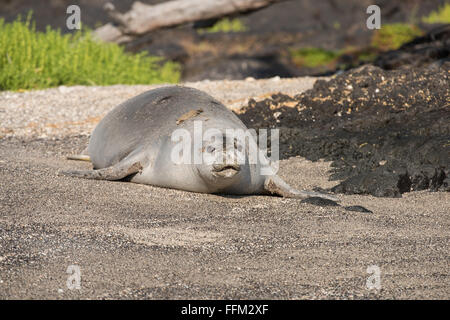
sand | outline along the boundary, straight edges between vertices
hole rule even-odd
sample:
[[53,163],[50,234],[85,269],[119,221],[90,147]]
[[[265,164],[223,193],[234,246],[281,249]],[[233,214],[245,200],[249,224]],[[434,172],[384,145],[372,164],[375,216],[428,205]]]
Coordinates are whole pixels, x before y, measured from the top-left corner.
[[[404,194],[402,198],[378,198],[371,196],[339,195],[342,205],[361,205],[373,211],[368,213],[346,211],[341,207],[321,207],[303,203],[299,200],[265,196],[239,197],[199,194],[122,182],[82,180],[59,175],[58,171],[76,168],[89,168],[89,163],[65,160],[65,155],[83,150],[94,124],[114,105],[147,88],[143,86],[88,87],[53,89],[21,93],[0,93],[1,140],[0,148],[0,298],[51,299],[191,299],[233,298],[238,299],[450,299],[449,255],[450,225],[450,194],[442,192],[413,192]],[[312,162],[296,157],[281,161],[280,174],[287,182],[300,189],[327,188],[339,182],[328,180],[330,164],[322,161]],[[229,81],[226,88],[219,84],[209,92],[232,107],[232,101],[265,95],[273,91],[274,85],[252,87],[266,89],[257,91],[243,88],[242,83]],[[66,283],[69,276],[66,272],[70,265],[79,266],[81,273],[80,289],[69,290]],[[368,289],[366,283],[369,275],[367,268],[374,265],[380,268],[380,289]],[[297,79],[297,93],[312,86],[314,79]],[[224,101],[227,91],[236,90],[234,98]],[[273,79],[279,89],[283,91],[283,79]]]

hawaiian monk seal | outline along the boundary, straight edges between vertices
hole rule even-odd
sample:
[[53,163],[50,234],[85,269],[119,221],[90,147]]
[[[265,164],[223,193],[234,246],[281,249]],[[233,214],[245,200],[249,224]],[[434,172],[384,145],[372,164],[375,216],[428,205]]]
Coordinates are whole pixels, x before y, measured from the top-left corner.
[[[303,199],[310,197],[319,197],[331,200],[337,200],[333,196],[316,192],[299,191],[291,187],[275,174],[263,175],[261,162],[238,161],[237,150],[241,155],[248,156],[249,147],[245,145],[245,140],[226,137],[229,129],[248,130],[238,117],[210,95],[195,89],[181,86],[168,86],[145,92],[117,106],[102,119],[92,133],[87,150],[88,156],[76,156],[71,159],[90,160],[95,170],[62,172],[67,175],[91,179],[118,180],[126,178],[132,182],[195,192],[243,195],[258,194],[272,194]],[[179,153],[180,144],[173,141],[173,134],[177,130],[195,135],[196,122],[206,129],[214,129],[208,138],[200,137],[202,144],[200,148],[191,142],[188,148]],[[197,156],[204,157],[209,156],[209,161],[173,161],[176,154],[189,155],[183,160],[191,160]],[[230,141],[231,147],[223,142]],[[227,138],[222,141],[219,136]]]

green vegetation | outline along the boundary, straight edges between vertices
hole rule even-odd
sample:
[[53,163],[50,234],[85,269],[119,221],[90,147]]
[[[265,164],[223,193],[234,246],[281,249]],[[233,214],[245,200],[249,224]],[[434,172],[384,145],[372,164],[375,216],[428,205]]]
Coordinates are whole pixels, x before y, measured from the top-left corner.
[[[359,62],[370,62],[374,60],[381,51],[394,50],[417,37],[421,36],[425,33],[413,22],[409,23],[404,23],[382,24],[381,29],[375,31],[371,41],[371,45],[365,48],[355,48],[349,47],[339,50],[327,50],[312,47],[299,49],[290,49],[289,51],[293,62],[300,67],[311,67],[309,68],[324,67],[341,68],[345,69],[352,66],[353,62],[347,62],[343,65],[339,59],[345,55],[351,57],[357,66]],[[416,22],[420,20],[425,23],[450,23],[450,2],[435,11],[431,12],[428,16],[410,20]],[[338,21],[332,25],[336,30],[341,27]],[[348,61],[348,57],[346,57],[345,61]]]
[[419,36],[423,35],[423,32],[416,26],[410,24],[398,23],[391,24],[382,24],[381,29],[376,31],[372,39],[372,43],[371,43],[373,47],[382,50],[394,50],[398,48],[405,43],[410,41]]
[[450,3],[446,3],[445,5],[441,7],[436,11],[431,12],[428,16],[422,18],[422,22],[430,24],[441,23],[450,23]]
[[6,23],[0,18],[0,90],[36,89],[64,85],[101,85],[124,84],[149,84],[167,82],[178,82],[180,74],[178,64],[171,62],[161,63],[160,58],[149,56],[145,53],[133,54],[124,53],[124,49],[116,44],[108,44],[95,41],[89,31],[77,32],[73,34],[62,35],[59,30],[53,30],[48,26],[45,32],[36,32],[30,13],[24,22],[20,17],[12,23]]
[[[355,65],[357,65],[361,62],[370,62],[376,59],[377,53],[371,48],[360,49],[350,46],[340,50],[326,50],[312,47],[299,49],[291,49],[290,54],[293,62],[300,67],[307,67],[311,68],[322,67],[329,67],[341,69],[346,69]],[[344,55],[351,59],[352,62],[343,63],[340,60]]]
[[292,49],[290,52],[294,63],[300,66],[310,67],[312,68],[320,66],[327,65],[336,60],[340,55],[340,53],[336,51],[331,51],[318,48],[314,48],[310,47],[311,48]]
[[223,33],[232,32],[243,32],[247,30],[247,27],[243,24],[241,20],[237,18],[235,18],[231,20],[228,18],[223,18],[215,23],[212,27],[207,28],[199,29],[199,33],[210,33],[225,32]]
[[335,21],[333,24],[333,28],[337,30],[339,30],[341,27],[341,25],[339,21]]
[[377,56],[378,55],[374,52],[367,50],[362,52],[361,52],[356,56],[358,56],[358,60],[364,62],[370,62],[375,60]]

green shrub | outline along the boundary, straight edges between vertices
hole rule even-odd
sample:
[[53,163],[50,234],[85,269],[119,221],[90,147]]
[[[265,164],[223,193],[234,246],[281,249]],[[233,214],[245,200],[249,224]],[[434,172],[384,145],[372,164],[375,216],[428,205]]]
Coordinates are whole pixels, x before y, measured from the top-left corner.
[[178,82],[180,73],[178,65],[172,62],[161,63],[160,58],[149,56],[145,53],[133,54],[125,53],[123,48],[116,44],[104,43],[94,40],[89,31],[79,31],[73,34],[62,35],[59,30],[53,30],[48,26],[45,32],[36,32],[30,13],[24,22],[20,17],[12,23],[6,23],[0,18],[0,90],[36,89],[64,85],[101,85],[124,84],[149,84],[167,82]]
[[320,66],[324,66],[329,64],[334,61],[340,56],[340,52],[325,50],[324,49],[309,47],[311,48],[293,49],[290,52],[294,63],[300,66],[310,67],[312,68]]
[[423,32],[419,28],[411,24],[397,23],[387,24],[382,25],[380,29],[376,31],[372,39],[372,46],[379,49],[384,50],[393,50],[397,49],[402,45],[410,41],[419,36],[423,35]]
[[243,24],[241,20],[237,18],[231,20],[228,18],[223,18],[215,23],[212,27],[199,29],[199,33],[210,33],[225,32],[223,33],[232,32],[243,32],[247,30],[247,27]]
[[450,3],[446,3],[445,5],[441,7],[436,11],[431,12],[428,16],[422,18],[422,22],[431,24],[440,23],[450,23]]

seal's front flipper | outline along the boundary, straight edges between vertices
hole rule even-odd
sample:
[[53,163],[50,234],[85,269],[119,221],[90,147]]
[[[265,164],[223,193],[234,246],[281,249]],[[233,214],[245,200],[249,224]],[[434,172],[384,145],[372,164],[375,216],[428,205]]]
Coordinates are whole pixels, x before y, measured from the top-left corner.
[[308,191],[300,191],[295,189],[290,186],[279,177],[276,175],[271,176],[267,176],[264,185],[265,190],[272,194],[276,194],[284,197],[304,199],[312,197],[316,197],[330,200],[335,201],[340,201],[337,198],[330,195],[324,194],[318,192]]
[[88,148],[86,147],[80,154],[72,155],[67,156],[66,159],[69,160],[87,161],[89,162],[91,161],[90,157],[88,153]]
[[91,160],[89,155],[86,155],[81,154],[77,155],[71,155],[66,157],[67,160],[71,160],[86,161],[90,162]]
[[65,171],[61,172],[64,175],[81,178],[101,180],[119,180],[131,175],[137,173],[141,171],[143,167],[139,161],[134,163],[127,161],[122,161],[113,166],[96,170]]

